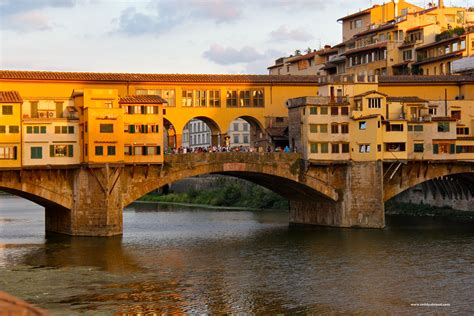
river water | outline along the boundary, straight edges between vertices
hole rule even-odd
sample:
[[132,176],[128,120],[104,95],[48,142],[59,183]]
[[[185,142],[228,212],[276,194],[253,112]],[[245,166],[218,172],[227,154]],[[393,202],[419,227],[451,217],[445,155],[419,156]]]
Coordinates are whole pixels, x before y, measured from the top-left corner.
[[389,220],[386,230],[359,230],[289,227],[286,212],[214,211],[182,208],[166,209],[155,204],[135,204],[124,212],[124,236],[119,238],[90,238],[52,237],[44,235],[44,209],[21,198],[0,197],[0,290],[8,292],[59,315],[88,314],[107,315],[117,313],[224,313],[291,314],[298,313],[415,314],[470,314],[474,313],[474,225],[451,224],[431,219],[416,219],[400,218]]

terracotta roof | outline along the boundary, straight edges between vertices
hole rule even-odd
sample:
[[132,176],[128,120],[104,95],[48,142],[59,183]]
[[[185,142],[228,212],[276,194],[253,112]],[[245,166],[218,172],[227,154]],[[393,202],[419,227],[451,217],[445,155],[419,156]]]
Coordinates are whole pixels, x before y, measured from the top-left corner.
[[380,42],[382,43],[378,43],[370,45],[363,47],[352,49],[347,51],[340,55],[347,55],[345,56],[352,54],[367,51],[374,49],[386,48],[387,46],[387,42]]
[[394,83],[404,83],[402,84],[409,83],[448,83],[453,82],[451,83],[467,82],[474,83],[474,76],[450,75],[433,75],[429,76],[425,75],[398,75],[396,76],[379,76],[379,84]]
[[393,68],[405,66],[407,65],[411,62],[413,62],[409,60],[407,61],[403,61],[403,62],[392,65]]
[[375,90],[371,90],[366,92],[365,92],[354,96],[354,98],[367,96],[368,95],[373,94],[377,94],[382,95],[386,97],[388,96],[388,95]]
[[416,65],[421,65],[437,61],[442,61],[440,60],[448,59],[453,57],[460,56],[462,55],[462,51],[458,51],[453,53],[445,54],[440,56],[424,59],[424,60],[413,63],[414,67]]
[[20,95],[17,91],[0,91],[0,103],[22,103],[23,101]]
[[248,83],[289,83],[293,84],[300,83],[316,83],[318,80],[318,76],[304,75],[281,76],[277,75],[237,75],[215,74],[153,74],[131,73],[103,73],[81,72],[60,72],[38,71],[18,71],[0,70],[0,80],[10,79],[19,80],[48,80],[71,81],[95,81],[118,82],[165,82],[188,83]]
[[356,117],[352,117],[352,119],[356,121],[360,120],[364,120],[369,119],[376,118],[380,116],[379,114],[373,114],[364,116]]
[[406,32],[410,32],[415,31],[434,24],[435,23],[429,23],[431,24],[427,24],[413,27],[406,30]]
[[[369,14],[372,8],[369,8],[364,10],[345,16],[340,18],[336,21],[342,21],[353,18],[359,16],[367,14]],[[377,5],[373,6],[376,7]]]
[[390,102],[399,102],[404,103],[408,102],[417,103],[425,103],[429,101],[420,98],[416,96],[401,96],[399,97],[387,97],[387,101]]
[[119,103],[122,104],[161,104],[166,103],[168,102],[161,97],[157,95],[131,95],[124,97],[120,98]]
[[393,23],[387,23],[389,24],[385,24],[373,29],[371,29],[357,33],[354,37],[358,37],[363,36],[381,31],[390,29],[395,27],[397,25]]
[[438,121],[442,122],[449,121],[457,121],[457,119],[452,117],[432,117],[432,121]]
[[436,41],[422,46],[420,46],[415,49],[416,51],[432,47],[445,44],[450,42],[459,40],[460,38],[464,38],[466,37],[464,33],[463,35],[458,36],[454,36],[440,41]]

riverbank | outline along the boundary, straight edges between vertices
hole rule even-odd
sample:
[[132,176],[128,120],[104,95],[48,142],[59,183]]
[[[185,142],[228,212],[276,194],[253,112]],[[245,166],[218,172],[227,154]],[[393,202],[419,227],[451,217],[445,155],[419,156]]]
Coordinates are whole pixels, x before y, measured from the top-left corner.
[[233,207],[237,209],[246,209],[259,210],[263,209],[284,210],[288,210],[288,201],[275,193],[257,185],[250,183],[243,183],[239,181],[229,181],[229,179],[217,179],[215,187],[204,190],[196,190],[192,188],[187,192],[163,194],[150,194],[141,198],[139,201],[169,203],[176,203],[176,205],[190,205],[209,206],[219,208]]

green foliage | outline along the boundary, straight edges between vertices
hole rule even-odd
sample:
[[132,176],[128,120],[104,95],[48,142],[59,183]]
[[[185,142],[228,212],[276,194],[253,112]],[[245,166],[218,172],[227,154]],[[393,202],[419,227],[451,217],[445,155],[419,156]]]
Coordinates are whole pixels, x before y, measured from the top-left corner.
[[459,36],[464,34],[465,33],[465,29],[462,27],[456,27],[456,28],[448,30],[436,35],[435,40],[436,42],[451,38],[455,36]]
[[216,206],[267,209],[288,209],[288,201],[275,193],[255,184],[221,178],[216,181],[216,187],[208,190],[190,190],[186,193],[173,193],[166,195],[155,195],[151,194],[145,196],[140,200],[149,201],[196,204]]

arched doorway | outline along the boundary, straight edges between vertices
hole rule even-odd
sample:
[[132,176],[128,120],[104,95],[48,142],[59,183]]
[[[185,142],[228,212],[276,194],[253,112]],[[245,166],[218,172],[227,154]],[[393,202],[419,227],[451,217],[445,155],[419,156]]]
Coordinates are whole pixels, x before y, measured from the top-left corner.
[[188,149],[192,150],[201,149],[205,149],[211,146],[224,146],[225,135],[222,135],[219,127],[217,123],[213,120],[207,117],[200,116],[192,119],[186,123],[183,129],[182,134],[182,142],[181,146]]

